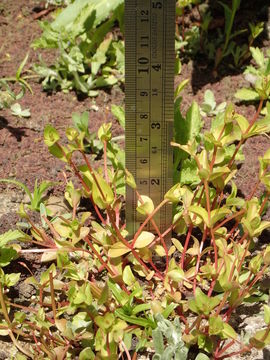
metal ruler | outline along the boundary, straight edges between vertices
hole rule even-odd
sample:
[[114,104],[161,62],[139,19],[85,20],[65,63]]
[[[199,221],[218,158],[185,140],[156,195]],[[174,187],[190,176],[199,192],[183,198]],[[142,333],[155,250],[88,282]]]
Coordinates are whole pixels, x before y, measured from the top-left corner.
[[[174,42],[175,22],[175,0],[125,0],[125,7],[125,87],[126,139],[125,148],[127,169],[132,173],[136,181],[138,193],[151,197],[156,207],[163,199],[164,195],[172,185],[172,170],[173,164],[172,149],[170,145],[173,135],[173,124],[174,112],[173,103],[175,48]],[[133,235],[145,218],[136,212],[137,202],[137,196],[132,188],[126,187],[126,218],[129,234]],[[172,216],[171,207],[166,205],[154,218],[161,232],[165,230],[171,224]],[[148,223],[148,230],[152,230],[151,225]]]

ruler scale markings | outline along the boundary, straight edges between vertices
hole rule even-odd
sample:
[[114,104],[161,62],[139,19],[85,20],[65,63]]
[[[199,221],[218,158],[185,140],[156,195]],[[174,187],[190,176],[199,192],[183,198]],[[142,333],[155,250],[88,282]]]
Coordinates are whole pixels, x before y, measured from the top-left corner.
[[[172,185],[172,149],[168,146],[172,137],[173,111],[173,88],[174,66],[174,35],[175,1],[171,0],[158,1],[154,0],[125,0],[126,42],[126,166],[135,178],[140,194],[150,196],[156,206],[162,201],[164,194]],[[136,211],[137,200],[134,191],[127,187],[126,213],[127,227],[131,237],[144,219]],[[167,205],[154,218],[161,231],[165,230],[171,223],[171,208]],[[149,223],[148,229],[152,230]]]

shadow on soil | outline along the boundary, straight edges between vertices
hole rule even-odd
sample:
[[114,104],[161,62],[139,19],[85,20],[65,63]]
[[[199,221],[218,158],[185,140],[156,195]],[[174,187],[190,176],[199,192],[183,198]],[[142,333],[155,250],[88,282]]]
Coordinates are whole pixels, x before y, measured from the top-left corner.
[[[243,36],[238,36],[233,40],[240,46],[248,43],[249,23],[255,24],[259,22],[264,22],[264,32],[254,42],[253,46],[258,46],[262,47],[265,40],[270,40],[269,26],[270,18],[269,4],[268,6],[264,0],[258,0],[254,6],[254,0],[248,0],[246,1],[242,1],[239,9],[237,12],[234,24],[233,32],[242,29],[247,29]],[[197,54],[193,62],[193,68],[191,84],[194,95],[203,87],[207,84],[212,84],[218,82],[224,77],[239,74],[243,72],[243,67],[237,68],[231,66],[234,61],[232,56],[229,56],[223,59],[218,69],[218,73],[214,77],[214,61],[209,60],[208,56],[205,52],[204,54]],[[221,27],[219,26],[208,31],[208,36],[214,43],[218,37],[219,32],[224,33],[224,21],[217,21],[224,19],[224,11],[219,1],[214,0],[210,0],[209,7],[212,17],[216,22],[221,24]],[[231,8],[231,0],[224,0],[223,2]],[[249,59],[242,65],[247,65],[250,59]],[[253,9],[255,5],[257,9]],[[267,22],[268,24],[268,32],[267,29]]]
[[9,125],[7,119],[1,116],[0,117],[0,130],[5,128],[6,129],[20,142],[23,136],[27,136],[24,130],[20,128],[15,128]]

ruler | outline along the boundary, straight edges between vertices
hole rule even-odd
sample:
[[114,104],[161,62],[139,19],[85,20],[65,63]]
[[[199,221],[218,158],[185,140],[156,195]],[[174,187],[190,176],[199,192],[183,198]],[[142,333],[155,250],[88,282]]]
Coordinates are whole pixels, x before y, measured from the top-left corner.
[[[125,98],[126,130],[125,128],[126,140],[125,145],[126,167],[134,176],[139,194],[151,197],[156,207],[163,199],[165,194],[172,186],[172,177],[173,157],[170,142],[173,137],[174,100],[173,96],[174,82],[175,46],[174,42],[175,30],[175,0],[125,0]],[[134,234],[145,218],[136,211],[138,199],[134,190],[127,186],[126,193],[126,215],[127,229],[130,235]],[[154,219],[161,232],[165,231],[172,221],[172,210],[170,205],[166,205],[156,214]],[[152,230],[150,222],[146,230]]]

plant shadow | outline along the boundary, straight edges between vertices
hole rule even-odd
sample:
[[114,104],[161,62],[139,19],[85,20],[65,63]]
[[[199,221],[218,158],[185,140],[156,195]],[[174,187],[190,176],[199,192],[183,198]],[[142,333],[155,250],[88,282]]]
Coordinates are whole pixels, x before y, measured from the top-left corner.
[[0,130],[5,129],[7,129],[17,140],[19,142],[21,141],[23,136],[27,136],[25,132],[22,128],[15,128],[11,126],[8,124],[8,120],[5,117],[1,116],[0,117]]

